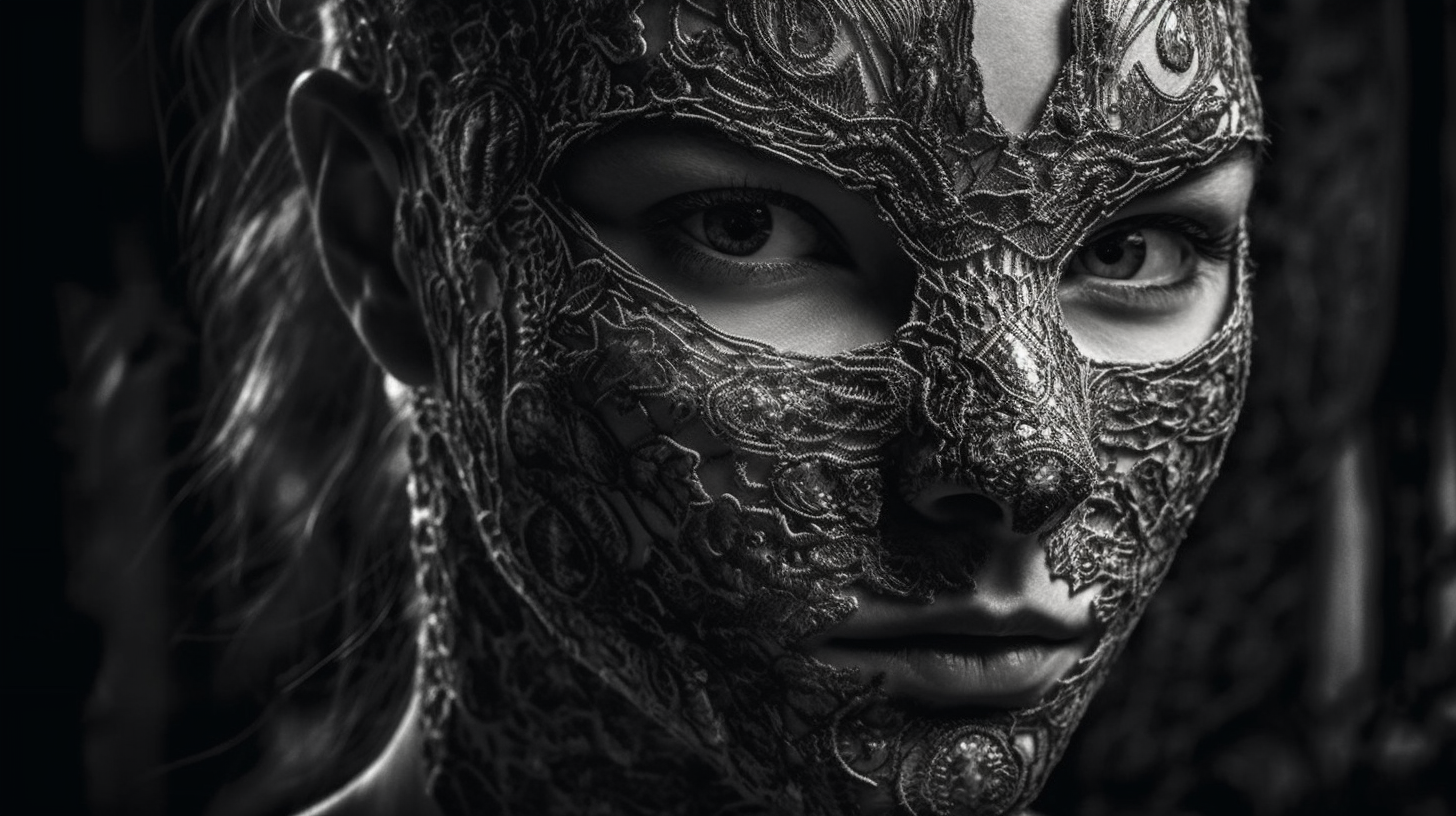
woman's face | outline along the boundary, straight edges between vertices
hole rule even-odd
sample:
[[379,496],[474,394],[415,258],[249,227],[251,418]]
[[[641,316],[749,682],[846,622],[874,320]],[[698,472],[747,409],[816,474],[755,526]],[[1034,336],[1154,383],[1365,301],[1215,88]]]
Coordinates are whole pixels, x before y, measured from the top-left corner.
[[[468,678],[494,672],[499,632],[480,622],[505,591],[534,613],[529,629],[655,730],[642,751],[680,750],[708,761],[735,789],[785,812],[1003,813],[1027,805],[1162,575],[1214,471],[1240,402],[1249,330],[1242,229],[1258,122],[1238,8],[1179,0],[1068,3],[803,0],[797,2],[568,4],[450,12],[457,76],[386,80],[399,121],[422,117],[428,137],[408,149],[401,234],[416,250],[441,384],[421,397],[416,489],[427,521],[459,513],[446,556],[425,548],[450,576],[441,638],[476,646],[432,655],[454,703],[434,711],[441,749],[459,763],[499,761],[482,747],[490,707]],[[364,50],[357,58],[381,71],[387,60]]]

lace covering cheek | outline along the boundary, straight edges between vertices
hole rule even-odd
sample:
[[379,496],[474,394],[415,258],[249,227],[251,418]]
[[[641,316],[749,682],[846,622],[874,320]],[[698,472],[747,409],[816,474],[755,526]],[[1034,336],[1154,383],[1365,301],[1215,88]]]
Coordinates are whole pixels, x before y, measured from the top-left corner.
[[[411,495],[423,620],[420,676],[432,792],[446,812],[855,813],[868,801],[916,814],[1011,813],[1030,803],[1161,576],[1215,470],[1242,396],[1249,330],[1244,287],[1218,334],[1181,360],[1145,367],[1094,365],[1077,352],[1056,304],[1060,264],[1088,227],[1140,193],[1221,158],[1260,132],[1238,5],[1164,0],[1073,3],[1072,51],[1033,130],[1014,138],[985,110],[968,3],[887,1],[466,3],[418,0],[375,11],[363,0],[345,0],[347,67],[382,90],[405,139],[398,239],[412,251],[440,383],[415,394]],[[602,248],[547,180],[568,147],[622,122],[652,119],[702,124],[763,153],[823,172],[873,201],[918,270],[910,313],[892,339],[830,356],[793,355],[717,331]],[[1050,571],[1077,588],[1096,587],[1097,643],[1036,706],[962,715],[920,716],[893,704],[877,681],[812,659],[801,644],[851,616],[857,591],[918,600],[976,587],[976,553],[928,546],[905,525],[908,498],[943,480],[972,485],[1004,501],[1017,534],[1041,537]]]

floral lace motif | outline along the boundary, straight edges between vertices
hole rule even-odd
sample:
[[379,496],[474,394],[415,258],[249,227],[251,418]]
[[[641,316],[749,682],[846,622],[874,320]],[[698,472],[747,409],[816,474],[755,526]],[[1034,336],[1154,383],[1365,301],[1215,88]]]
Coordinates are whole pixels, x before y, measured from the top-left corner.
[[[1153,366],[1094,363],[1079,353],[1063,323],[1056,293],[1064,262],[1090,227],[1138,194],[1220,159],[1261,132],[1239,5],[1188,0],[1087,0],[1073,5],[1073,50],[1033,131],[1013,137],[984,108],[968,1],[855,0],[496,3],[397,0],[385,14],[346,0],[346,66],[384,92],[405,141],[399,237],[413,249],[441,383],[417,394],[412,489],[419,581],[426,606],[421,673],[433,794],[447,812],[854,813],[871,785],[909,814],[1010,813],[1030,802],[1169,562],[1218,463],[1242,398],[1249,338],[1247,271],[1239,253],[1236,294],[1221,327],[1192,353]],[[549,183],[549,170],[570,146],[627,120],[698,123],[760,151],[826,173],[874,202],[920,270],[910,315],[891,340],[828,356],[795,355],[719,332],[605,249]],[[915,600],[974,585],[975,558],[924,552],[895,526],[904,497],[931,480],[958,480],[1005,500],[1021,533],[1054,523],[1044,541],[1051,570],[1078,588],[1100,583],[1098,646],[1039,706],[978,717],[930,718],[897,710],[873,684],[800,654],[793,645],[852,613],[851,585]],[[1108,464],[1118,452],[1136,461],[1121,473]]]

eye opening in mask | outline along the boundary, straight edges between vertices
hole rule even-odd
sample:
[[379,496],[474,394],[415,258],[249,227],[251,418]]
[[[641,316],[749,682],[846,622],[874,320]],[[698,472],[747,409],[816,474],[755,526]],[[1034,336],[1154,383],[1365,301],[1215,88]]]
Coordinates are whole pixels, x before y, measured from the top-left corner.
[[698,311],[700,317],[718,330],[794,353],[826,356],[885,341],[908,319],[915,267],[899,247],[897,233],[880,219],[878,207],[825,173],[743,146],[710,129],[649,121],[620,127],[590,138],[568,150],[553,174],[564,199],[591,226],[597,240],[628,264],[634,272]]
[[1212,337],[1228,315],[1234,293],[1237,248],[1243,232],[1243,219],[1253,181],[1253,164],[1251,152],[1242,149],[1223,161],[1189,175],[1169,186],[1143,194],[1089,232],[1089,237],[1072,250],[1064,267],[1059,291],[1064,319],[1081,352],[1091,359],[1112,362],[1148,363],[1173,359],[1188,353]]

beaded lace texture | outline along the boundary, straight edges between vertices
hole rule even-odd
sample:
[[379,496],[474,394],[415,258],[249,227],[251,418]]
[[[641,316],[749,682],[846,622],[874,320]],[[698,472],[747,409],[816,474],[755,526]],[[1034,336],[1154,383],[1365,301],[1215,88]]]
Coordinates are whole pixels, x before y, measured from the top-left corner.
[[[1063,267],[1093,226],[1136,197],[1221,160],[1262,135],[1239,2],[1206,0],[1077,0],[1071,5],[1070,53],[1029,131],[1010,134],[986,108],[973,35],[974,3],[934,0],[474,2],[345,0],[337,14],[344,69],[382,92],[400,136],[403,178],[396,238],[408,248],[433,346],[438,384],[414,392],[411,497],[423,621],[419,678],[431,794],[447,813],[719,813],[858,814],[872,800],[899,814],[1017,813],[1031,802],[1163,574],[1218,464],[1242,400],[1250,337],[1247,263],[1241,246],[1231,260],[1232,294],[1219,327],[1187,354],[1155,364],[1094,361],[1077,349],[1057,301]],[[820,172],[873,203],[916,269],[909,313],[889,339],[826,356],[794,353],[720,331],[609,250],[559,192],[551,173],[569,150],[624,123],[698,126],[767,156]],[[894,525],[905,496],[936,480],[968,484],[1003,504],[1017,533],[1038,535],[1051,573],[1078,590],[1097,585],[1095,646],[1036,706],[953,716],[920,715],[891,704],[877,680],[823,664],[796,647],[854,613],[852,590],[920,602],[975,586],[976,558],[920,550]]]

